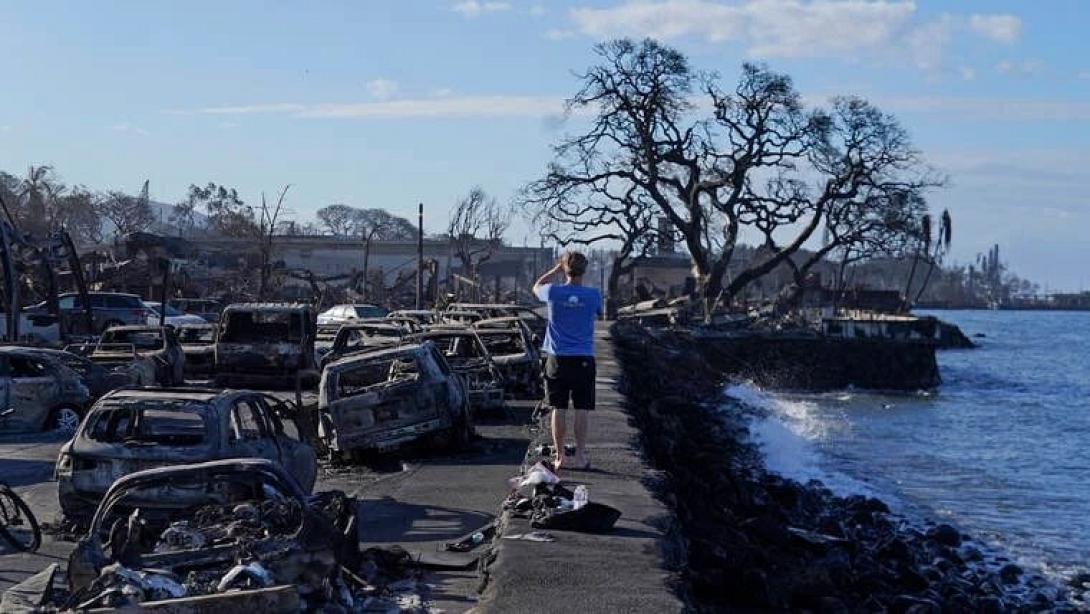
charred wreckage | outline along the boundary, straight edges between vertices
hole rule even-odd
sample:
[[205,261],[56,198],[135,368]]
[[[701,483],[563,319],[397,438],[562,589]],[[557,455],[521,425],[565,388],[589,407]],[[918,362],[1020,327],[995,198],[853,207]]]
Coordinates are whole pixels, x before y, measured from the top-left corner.
[[[139,323],[109,322],[97,336],[66,337],[80,342],[60,348],[0,346],[0,386],[14,411],[0,416],[2,431],[56,429],[71,438],[62,446],[53,472],[65,524],[81,536],[66,565],[55,563],[4,593],[0,611],[108,610],[133,607],[174,611],[237,611],[238,607],[274,611],[389,609],[388,577],[366,558],[400,556],[360,552],[355,500],[338,491],[313,493],[321,456],[347,460],[415,444],[437,449],[458,449],[473,440],[475,414],[502,409],[506,398],[540,390],[540,357],[531,317],[499,305],[495,310],[405,311],[317,326],[314,307],[306,304],[243,303],[226,306],[213,322],[154,326],[147,317]],[[269,392],[218,388],[237,384],[296,389],[295,402]],[[302,403],[302,390],[317,385],[317,402]]]

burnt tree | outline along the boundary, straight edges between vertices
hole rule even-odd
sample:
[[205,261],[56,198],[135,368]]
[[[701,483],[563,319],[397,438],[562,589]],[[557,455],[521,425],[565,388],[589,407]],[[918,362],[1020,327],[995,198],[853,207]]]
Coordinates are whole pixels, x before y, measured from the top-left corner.
[[502,237],[510,225],[511,211],[501,206],[479,186],[471,189],[469,193],[458,201],[450,214],[447,232],[453,255],[458,259],[464,275],[476,282],[479,266],[490,259],[502,244]]
[[[595,47],[601,62],[580,75],[582,86],[568,102],[569,112],[591,114],[590,129],[558,143],[545,181],[571,187],[597,186],[612,181],[631,184],[678,232],[691,257],[693,269],[708,315],[721,296],[728,300],[797,253],[817,232],[828,209],[842,202],[857,200],[869,187],[918,182],[919,157],[886,117],[859,99],[837,100],[833,112],[806,110],[789,77],[755,64],[745,64],[735,88],[724,91],[716,74],[695,74],[682,53],[653,41],[616,40]],[[724,278],[742,236],[758,238],[766,248],[764,258],[746,264],[726,285]]]

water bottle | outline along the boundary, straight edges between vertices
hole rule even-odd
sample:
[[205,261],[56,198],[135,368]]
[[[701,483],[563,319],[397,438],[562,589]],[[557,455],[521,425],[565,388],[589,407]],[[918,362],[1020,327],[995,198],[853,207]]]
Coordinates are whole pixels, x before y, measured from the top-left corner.
[[588,500],[588,492],[585,485],[580,485],[574,490],[573,503],[573,510],[578,510],[587,504]]

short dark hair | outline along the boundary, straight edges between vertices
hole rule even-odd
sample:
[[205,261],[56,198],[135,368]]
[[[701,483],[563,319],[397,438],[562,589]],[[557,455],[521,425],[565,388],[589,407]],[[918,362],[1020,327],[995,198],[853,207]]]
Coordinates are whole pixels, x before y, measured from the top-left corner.
[[588,261],[585,255],[576,251],[569,251],[564,253],[561,260],[564,270],[569,276],[576,277],[584,275],[588,266]]

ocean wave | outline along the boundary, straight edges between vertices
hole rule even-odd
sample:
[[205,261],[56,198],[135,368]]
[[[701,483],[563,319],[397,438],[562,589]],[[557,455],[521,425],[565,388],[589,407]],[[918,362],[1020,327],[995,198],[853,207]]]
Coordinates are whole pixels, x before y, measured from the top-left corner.
[[[830,430],[841,426],[819,415],[815,401],[782,397],[764,390],[750,382],[728,386],[724,391],[724,395],[754,411],[749,423],[750,438],[761,449],[767,471],[804,483],[817,479],[836,494],[843,496],[856,494],[879,496],[871,485],[838,471],[824,468],[821,453],[814,444],[827,436]],[[887,493],[881,496],[892,504]]]

